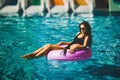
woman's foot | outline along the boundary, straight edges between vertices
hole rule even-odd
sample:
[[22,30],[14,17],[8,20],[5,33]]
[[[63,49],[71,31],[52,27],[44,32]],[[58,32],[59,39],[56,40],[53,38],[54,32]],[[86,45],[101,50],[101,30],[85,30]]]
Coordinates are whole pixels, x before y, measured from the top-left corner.
[[29,59],[33,59],[35,55],[32,53],[30,54],[26,54],[28,55],[21,56],[21,58]]

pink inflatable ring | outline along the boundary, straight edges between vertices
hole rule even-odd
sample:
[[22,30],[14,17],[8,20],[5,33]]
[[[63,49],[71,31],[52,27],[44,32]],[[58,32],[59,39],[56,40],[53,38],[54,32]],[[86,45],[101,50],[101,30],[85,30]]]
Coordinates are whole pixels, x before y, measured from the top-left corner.
[[69,52],[69,48],[68,51],[67,49],[66,56],[63,54],[63,50],[53,50],[49,52],[46,56],[47,56],[48,60],[66,60],[71,61],[84,60],[89,59],[91,57],[92,53],[91,49],[88,47],[85,49],[81,50],[77,50],[73,53],[72,54]]

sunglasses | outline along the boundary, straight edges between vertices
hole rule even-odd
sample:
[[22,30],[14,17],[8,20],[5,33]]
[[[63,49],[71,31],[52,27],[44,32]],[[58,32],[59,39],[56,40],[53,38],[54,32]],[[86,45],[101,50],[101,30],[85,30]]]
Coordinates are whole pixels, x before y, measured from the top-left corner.
[[80,28],[81,30],[85,30],[87,28]]

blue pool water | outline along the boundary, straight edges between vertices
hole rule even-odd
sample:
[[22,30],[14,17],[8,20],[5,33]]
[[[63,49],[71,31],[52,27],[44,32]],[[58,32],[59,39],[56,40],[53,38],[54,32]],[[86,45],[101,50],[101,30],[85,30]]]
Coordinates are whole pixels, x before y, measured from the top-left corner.
[[[8,16],[4,16],[0,17],[0,80],[119,80],[120,78],[120,16],[110,15],[96,15],[90,16],[90,14],[80,14],[82,15],[72,16],[61,16],[45,17],[35,16],[23,18],[24,17]],[[78,26],[81,21],[88,21],[90,24],[92,28],[92,38],[93,36],[92,49],[93,54],[92,56],[89,60],[81,61],[54,61],[48,60],[45,56],[43,57],[31,60],[25,60],[21,58],[20,57],[20,56],[31,52],[37,49],[47,43],[51,43],[53,44],[57,43],[61,41],[71,41],[79,30]]]

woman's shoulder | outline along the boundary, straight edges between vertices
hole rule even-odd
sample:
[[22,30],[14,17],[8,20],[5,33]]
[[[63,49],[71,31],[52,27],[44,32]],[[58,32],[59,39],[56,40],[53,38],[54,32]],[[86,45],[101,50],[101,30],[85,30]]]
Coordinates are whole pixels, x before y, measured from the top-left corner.
[[78,31],[76,35],[81,34],[80,31],[79,33]]
[[91,37],[89,35],[85,35],[85,38],[88,39]]

